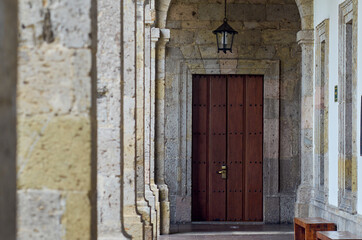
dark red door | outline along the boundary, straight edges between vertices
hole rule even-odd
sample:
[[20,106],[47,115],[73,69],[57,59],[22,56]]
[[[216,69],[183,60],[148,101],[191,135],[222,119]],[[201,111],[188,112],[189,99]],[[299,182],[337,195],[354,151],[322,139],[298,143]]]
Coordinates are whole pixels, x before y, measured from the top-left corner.
[[193,147],[192,152],[193,166],[193,190],[192,211],[193,221],[263,221],[263,191],[262,187],[263,157],[263,76],[217,75],[193,75]]

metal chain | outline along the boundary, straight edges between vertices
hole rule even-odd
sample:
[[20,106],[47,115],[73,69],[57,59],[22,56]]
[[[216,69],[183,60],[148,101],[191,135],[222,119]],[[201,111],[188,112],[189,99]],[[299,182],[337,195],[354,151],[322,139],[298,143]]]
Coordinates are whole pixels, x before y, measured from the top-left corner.
[[227,5],[227,0],[225,0],[225,19],[227,19],[227,10],[226,3]]

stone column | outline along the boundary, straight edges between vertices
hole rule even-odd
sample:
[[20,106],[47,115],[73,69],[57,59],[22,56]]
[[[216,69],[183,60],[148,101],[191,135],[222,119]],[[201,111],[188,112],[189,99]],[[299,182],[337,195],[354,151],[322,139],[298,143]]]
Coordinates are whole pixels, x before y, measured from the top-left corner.
[[16,94],[17,72],[17,45],[18,31],[17,33],[18,24],[17,15],[18,17],[17,1],[9,0],[0,0],[0,87],[0,138],[0,214],[0,239],[12,240],[16,240]]
[[136,82],[136,172],[137,200],[137,209],[142,216],[142,220],[144,224],[144,230],[145,232],[144,239],[152,239],[151,212],[145,197],[145,161],[146,163],[145,154],[145,144],[144,140],[145,128],[145,83],[145,33],[145,0],[137,0],[136,11]]
[[157,223],[157,218],[156,201],[158,201],[158,196],[156,200],[156,194],[158,195],[157,185],[156,189],[151,185],[155,183],[154,182],[154,163],[151,162],[154,161],[154,145],[153,147],[154,127],[152,125],[154,117],[154,101],[152,101],[152,97],[154,97],[154,91],[152,87],[154,84],[155,79],[152,78],[152,74],[155,70],[154,64],[153,55],[154,49],[154,45],[151,41],[152,31],[152,26],[154,22],[151,6],[149,5],[145,5],[149,8],[146,9],[145,41],[145,111],[145,121],[144,144],[145,166],[145,195],[151,209],[151,221],[153,228],[153,238],[157,240],[157,230],[159,225]]
[[156,117],[156,50],[157,50],[156,46],[158,41],[160,37],[160,28],[152,28],[151,31],[151,90],[150,94],[151,102],[151,111],[150,126],[151,124],[150,138],[151,142],[150,143],[150,185],[155,197],[155,206],[157,217],[157,236],[161,235],[160,234],[160,211],[159,190],[156,184],[155,158],[156,154],[155,151],[156,121],[155,123]]
[[313,96],[314,62],[314,30],[303,30],[297,33],[297,40],[302,50],[302,69],[301,92],[301,184],[297,192],[296,215],[298,217],[309,217],[309,205],[312,197],[313,181]]
[[123,45],[121,56],[121,113],[122,119],[121,140],[121,156],[123,165],[121,174],[122,180],[122,208],[123,228],[130,238],[137,239],[144,239],[144,234],[143,223],[137,209],[137,168],[137,133],[136,126],[137,122],[136,118],[137,114],[137,89],[137,77],[139,73],[136,68],[138,63],[136,50],[138,35],[136,34],[137,4],[135,1],[126,0],[121,2],[121,9],[125,10],[121,14],[121,28],[123,39],[120,40]]
[[97,174],[98,182],[97,190],[98,200],[98,240],[121,239],[125,236],[122,231],[122,204],[121,193],[122,188],[121,175],[122,164],[121,151],[122,147],[121,142],[121,131],[122,127],[121,110],[122,106],[121,101],[121,73],[122,75],[120,52],[122,56],[121,45],[121,1],[105,0],[98,0],[98,42],[97,63],[98,83],[97,104],[98,112],[97,116],[98,126],[98,170]]
[[18,61],[19,67],[17,116],[18,120],[17,128],[18,132],[17,170],[18,174],[18,211],[17,215],[18,225],[18,240],[47,239],[90,239],[96,237],[91,225],[95,220],[91,210],[95,208],[91,199],[95,191],[92,175],[96,162],[92,149],[96,146],[94,123],[95,105],[91,104],[94,97],[92,90],[95,84],[94,66],[95,60],[93,44],[97,34],[92,30],[94,2],[85,0],[37,1],[19,0],[19,48]]
[[165,182],[165,122],[166,118],[165,113],[165,71],[166,45],[170,38],[170,31],[167,29],[161,29],[161,37],[157,45],[157,63],[156,70],[157,68],[156,83],[156,182],[160,192],[160,212],[161,230],[161,234],[168,234],[170,225],[170,212],[169,191],[168,187]]

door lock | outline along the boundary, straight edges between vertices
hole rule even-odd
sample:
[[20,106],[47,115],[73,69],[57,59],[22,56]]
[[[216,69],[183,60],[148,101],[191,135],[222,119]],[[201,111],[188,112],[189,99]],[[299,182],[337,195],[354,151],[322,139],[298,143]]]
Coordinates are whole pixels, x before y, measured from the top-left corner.
[[221,170],[217,172],[217,173],[222,175],[222,179],[227,179],[227,166],[223,165]]

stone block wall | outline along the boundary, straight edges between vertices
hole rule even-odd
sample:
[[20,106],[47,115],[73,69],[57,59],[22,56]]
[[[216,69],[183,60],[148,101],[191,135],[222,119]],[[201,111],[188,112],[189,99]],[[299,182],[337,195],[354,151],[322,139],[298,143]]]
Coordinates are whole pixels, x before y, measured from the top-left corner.
[[17,68],[17,1],[9,0],[1,0],[0,3],[0,134],[0,209],[0,239],[16,240],[16,96]]
[[94,74],[92,67],[94,60],[92,49],[92,21],[91,16],[92,0],[56,0],[52,1],[32,0],[20,0],[19,5],[19,52],[18,56],[19,72],[17,96],[18,102],[17,114],[18,118],[17,128],[18,132],[17,170],[18,208],[17,222],[18,226],[18,239],[91,239],[92,232],[91,227],[94,220],[93,210],[94,180],[92,176],[92,169],[96,163],[92,149],[95,138],[93,127],[94,121],[94,105],[92,105],[92,85],[94,86]]
[[166,182],[170,188],[171,222],[186,222],[191,220],[191,174],[187,174],[187,164],[183,152],[184,147],[180,139],[187,123],[181,118],[180,112],[185,106],[185,100],[180,95],[181,85],[186,84],[180,81],[183,69],[181,63],[187,61],[188,65],[193,65],[197,68],[204,68],[206,74],[233,74],[237,72],[229,70],[237,67],[238,63],[237,59],[256,60],[260,59],[279,60],[281,65],[280,74],[280,132],[279,173],[280,185],[276,185],[279,201],[275,203],[280,206],[279,222],[292,222],[294,215],[294,208],[297,188],[300,182],[300,92],[301,88],[300,77],[301,50],[296,41],[296,34],[301,28],[301,22],[297,6],[293,0],[268,1],[264,0],[256,1],[237,0],[228,2],[228,14],[229,24],[240,33],[235,38],[233,53],[217,53],[215,36],[212,32],[222,23],[224,5],[219,1],[205,0],[201,1],[174,1],[170,7],[166,27],[172,31],[166,54],[166,105],[165,109],[166,123]]

